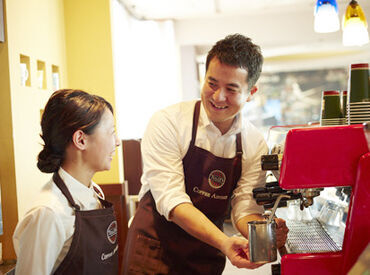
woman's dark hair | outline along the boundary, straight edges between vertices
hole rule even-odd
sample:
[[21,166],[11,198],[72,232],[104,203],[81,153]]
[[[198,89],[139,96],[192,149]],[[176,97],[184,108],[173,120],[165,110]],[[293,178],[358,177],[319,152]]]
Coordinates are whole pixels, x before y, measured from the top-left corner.
[[65,155],[65,150],[67,146],[72,140],[73,133],[78,130],[81,130],[88,135],[92,134],[96,126],[98,125],[105,110],[107,107],[113,114],[113,109],[110,103],[100,96],[92,95],[80,90],[64,89],[54,92],[49,99],[44,110],[41,121],[42,134],[40,135],[44,142],[44,149],[39,153],[38,158],[37,166],[42,172],[49,173],[57,171],[63,162]]
[[210,63],[215,56],[221,63],[245,69],[248,72],[247,77],[247,81],[249,89],[253,87],[257,81],[259,77],[262,70],[263,58],[261,51],[259,46],[252,43],[251,39],[240,34],[235,34],[224,37],[225,38],[217,42],[208,53],[206,63],[206,72]]

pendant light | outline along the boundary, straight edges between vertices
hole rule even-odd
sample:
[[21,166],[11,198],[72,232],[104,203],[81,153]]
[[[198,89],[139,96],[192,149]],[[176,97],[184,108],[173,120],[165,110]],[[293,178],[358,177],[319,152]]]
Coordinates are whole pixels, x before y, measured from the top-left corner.
[[343,17],[342,25],[343,31],[343,46],[361,46],[369,42],[368,27],[365,15],[362,9],[359,4],[355,0],[351,0],[349,4]]
[[334,32],[338,30],[340,25],[339,22],[338,12],[338,8],[336,0],[318,0],[315,7],[314,16],[315,16],[314,23],[314,28],[315,32],[322,33]]

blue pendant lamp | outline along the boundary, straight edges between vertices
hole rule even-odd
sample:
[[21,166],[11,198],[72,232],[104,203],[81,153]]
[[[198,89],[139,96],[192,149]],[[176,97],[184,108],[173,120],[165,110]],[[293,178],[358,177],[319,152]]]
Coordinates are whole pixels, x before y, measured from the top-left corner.
[[314,28],[315,32],[322,33],[326,33],[338,31],[340,26],[339,21],[338,12],[338,8],[336,0],[318,0],[315,7],[315,11],[314,13],[315,17],[314,24]]
[[349,4],[343,17],[342,25],[343,31],[343,46],[361,46],[369,42],[368,27],[365,15],[362,9],[356,0],[352,0]]

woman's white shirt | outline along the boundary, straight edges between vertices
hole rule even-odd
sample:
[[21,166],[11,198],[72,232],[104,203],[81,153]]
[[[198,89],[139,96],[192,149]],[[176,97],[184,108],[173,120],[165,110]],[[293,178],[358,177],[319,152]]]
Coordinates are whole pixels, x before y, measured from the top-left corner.
[[[53,273],[63,260],[68,252],[71,244],[75,226],[75,213],[65,197],[55,183],[51,179],[43,188],[30,209],[18,224],[13,236],[13,240],[15,251],[17,255],[16,274],[36,274],[40,275]],[[100,203],[93,187],[95,186],[103,194],[99,186],[93,183],[88,187],[75,179],[60,167],[58,173],[65,183],[73,198],[76,204],[79,205],[81,210],[92,210],[100,208]]]

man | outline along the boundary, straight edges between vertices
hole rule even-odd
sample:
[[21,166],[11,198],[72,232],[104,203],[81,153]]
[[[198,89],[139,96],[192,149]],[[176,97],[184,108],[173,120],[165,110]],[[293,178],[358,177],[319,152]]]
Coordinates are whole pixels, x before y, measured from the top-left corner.
[[[262,220],[263,209],[255,203],[252,197],[252,189],[264,184],[265,175],[260,166],[261,155],[266,154],[268,149],[263,137],[251,123],[241,116],[241,110],[257,90],[255,84],[260,75],[263,59],[259,47],[240,34],[235,34],[217,42],[207,55],[205,80],[201,95],[201,101],[185,102],[174,105],[160,111],[153,116],[144,135],[142,142],[143,172],[139,206],[129,230],[124,257],[124,274],[221,274],[225,265],[225,255],[236,267],[253,269],[261,266],[248,261],[248,241],[241,238],[226,236],[222,231],[222,225],[232,206],[231,217],[235,226],[243,236],[248,237],[247,221]],[[288,231],[283,220],[277,219],[277,238],[278,246],[283,246]]]

